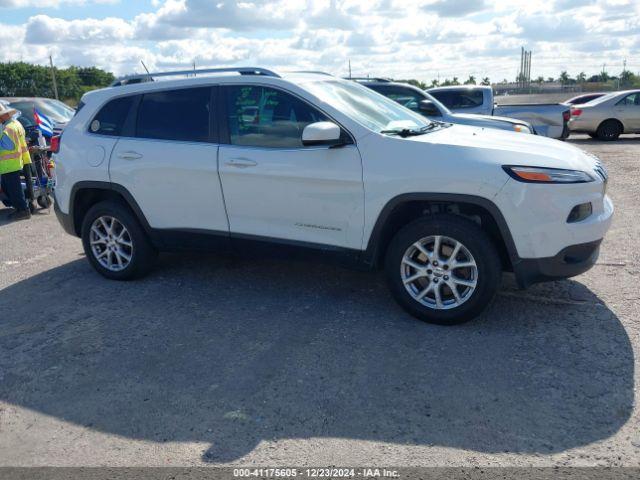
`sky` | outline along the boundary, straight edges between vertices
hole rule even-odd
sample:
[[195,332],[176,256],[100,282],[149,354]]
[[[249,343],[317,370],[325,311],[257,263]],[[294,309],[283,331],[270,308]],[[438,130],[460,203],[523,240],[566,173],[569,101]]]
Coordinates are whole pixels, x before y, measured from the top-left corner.
[[353,76],[377,76],[428,81],[456,76],[463,80],[474,74],[477,80],[488,76],[492,81],[513,80],[518,73],[521,46],[532,51],[532,77],[558,77],[563,69],[573,76],[583,71],[591,76],[605,68],[610,75],[619,75],[626,58],[627,69],[640,74],[640,0],[239,0],[0,0],[0,62],[19,61],[46,64],[50,54],[57,66],[96,66],[120,75],[142,71],[141,60],[152,71],[196,67],[252,66],[286,70],[321,70],[336,75],[347,76],[350,62]]

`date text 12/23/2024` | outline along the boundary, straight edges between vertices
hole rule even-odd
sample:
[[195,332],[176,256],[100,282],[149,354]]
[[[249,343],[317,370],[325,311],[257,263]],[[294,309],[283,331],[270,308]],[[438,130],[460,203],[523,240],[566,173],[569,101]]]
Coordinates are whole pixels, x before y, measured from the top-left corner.
[[398,478],[399,474],[396,470],[381,468],[341,468],[331,467],[329,468],[239,468],[233,470],[233,476],[237,478],[247,477],[270,478],[293,478],[297,477],[308,478]]

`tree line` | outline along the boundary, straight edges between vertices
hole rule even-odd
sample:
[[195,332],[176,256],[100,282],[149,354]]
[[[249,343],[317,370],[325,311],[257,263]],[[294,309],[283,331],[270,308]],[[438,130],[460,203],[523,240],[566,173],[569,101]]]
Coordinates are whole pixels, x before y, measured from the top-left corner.
[[[29,97],[37,96],[54,98],[54,91],[50,67],[22,62],[0,63],[0,97],[24,96]],[[59,98],[71,104],[76,104],[85,92],[92,90],[105,87],[112,83],[115,78],[113,74],[96,67],[80,67],[73,66],[66,68],[55,68],[56,79]],[[574,77],[570,76],[567,71],[562,71],[557,78],[540,76],[531,82],[538,84],[558,82],[564,85],[571,85],[591,83],[601,83],[606,84],[613,88],[629,88],[640,87],[640,76],[625,69],[617,76],[611,76],[603,69],[601,73],[587,77],[586,72],[581,72]],[[472,74],[467,79],[461,80],[456,76],[442,80],[434,79],[429,83],[414,79],[398,80],[415,86],[422,89],[439,86],[462,85],[492,85],[489,77],[478,79]],[[505,78],[501,83],[509,83]]]
[[[19,96],[32,97],[36,96],[54,98],[54,91],[51,72],[51,68],[46,66],[29,64],[24,62],[0,63],[0,97],[15,97]],[[88,91],[105,87],[114,81],[114,75],[96,67],[80,67],[72,66],[67,68],[55,68],[55,73],[59,98],[73,104],[77,103],[82,95]]]
[[[574,77],[570,76],[567,71],[562,71],[558,77],[547,77],[539,76],[535,79],[532,79],[532,83],[538,84],[551,83],[559,83],[563,85],[573,85],[591,83],[596,83],[607,84],[611,87],[620,89],[640,87],[640,76],[628,70],[624,69],[618,76],[610,75],[604,70],[598,74],[589,76],[584,72],[581,72]],[[474,75],[470,75],[466,80],[461,81],[459,77],[445,78],[444,80],[434,79],[429,83],[413,79],[398,81],[408,83],[423,89],[441,86],[470,85],[491,85],[492,83],[489,77],[485,77],[478,81]],[[506,78],[499,83],[505,84],[510,83]],[[522,79],[516,78],[517,81]]]

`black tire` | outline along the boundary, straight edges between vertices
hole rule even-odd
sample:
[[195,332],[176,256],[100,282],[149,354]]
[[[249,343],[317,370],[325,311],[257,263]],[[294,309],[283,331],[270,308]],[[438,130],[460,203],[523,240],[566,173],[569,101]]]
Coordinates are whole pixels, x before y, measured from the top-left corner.
[[588,133],[588,134],[591,138],[596,139],[598,138],[598,135],[595,133]]
[[[84,250],[89,261],[96,271],[107,278],[115,280],[130,280],[142,277],[148,273],[154,266],[157,255],[157,251],[150,242],[135,216],[125,205],[115,201],[103,201],[91,207],[85,216],[82,223],[81,234]],[[132,244],[129,264],[121,270],[117,271],[110,270],[99,262],[90,245],[90,232],[94,221],[104,216],[113,217],[127,229]]]
[[617,139],[622,132],[622,125],[616,120],[610,119],[602,122],[599,126],[596,132],[598,139],[605,141],[612,141]]
[[[396,301],[407,311],[418,319],[431,323],[443,325],[452,325],[466,322],[478,316],[490,305],[498,290],[502,275],[501,261],[497,249],[488,235],[475,223],[462,217],[450,215],[436,215],[418,219],[402,228],[393,238],[386,252],[385,269],[389,287]],[[435,235],[445,236],[461,243],[473,257],[477,268],[475,288],[460,305],[447,309],[437,309],[425,305],[413,297],[405,287],[401,274],[403,266],[403,257],[410,247],[420,240]],[[449,292],[449,298],[454,295],[447,283],[440,283],[441,292]],[[446,263],[439,268],[440,273],[430,270],[436,275],[442,274],[442,268],[447,268]],[[441,282],[448,277],[440,277]]]
[[37,202],[40,207],[43,208],[49,208],[52,204],[52,200],[50,196],[48,195],[42,195],[37,198]]

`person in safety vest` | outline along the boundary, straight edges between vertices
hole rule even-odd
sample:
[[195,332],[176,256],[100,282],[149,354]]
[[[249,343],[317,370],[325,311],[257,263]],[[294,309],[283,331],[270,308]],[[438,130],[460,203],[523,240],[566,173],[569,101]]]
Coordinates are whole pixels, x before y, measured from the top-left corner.
[[0,183],[2,190],[15,210],[8,218],[15,220],[21,220],[30,218],[31,214],[22,188],[20,176],[24,166],[30,164],[31,160],[26,141],[24,127],[13,117],[19,112],[7,105],[0,104]]

